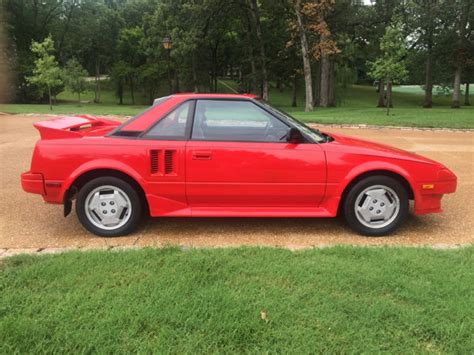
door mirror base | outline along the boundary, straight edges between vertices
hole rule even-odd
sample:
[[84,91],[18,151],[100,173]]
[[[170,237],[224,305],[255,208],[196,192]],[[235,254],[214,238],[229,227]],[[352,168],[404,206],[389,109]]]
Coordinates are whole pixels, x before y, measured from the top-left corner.
[[297,128],[293,127],[292,126],[287,134],[287,142],[290,143],[295,144],[302,143],[305,141],[304,137],[300,131]]

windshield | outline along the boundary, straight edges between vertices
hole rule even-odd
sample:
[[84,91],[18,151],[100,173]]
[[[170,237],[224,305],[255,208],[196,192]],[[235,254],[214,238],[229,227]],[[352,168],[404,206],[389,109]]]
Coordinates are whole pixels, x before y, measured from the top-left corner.
[[316,142],[320,143],[329,141],[328,140],[327,136],[322,133],[318,130],[310,127],[299,121],[287,113],[272,106],[263,101],[258,102],[268,110],[281,117],[285,118],[293,124],[297,128]]

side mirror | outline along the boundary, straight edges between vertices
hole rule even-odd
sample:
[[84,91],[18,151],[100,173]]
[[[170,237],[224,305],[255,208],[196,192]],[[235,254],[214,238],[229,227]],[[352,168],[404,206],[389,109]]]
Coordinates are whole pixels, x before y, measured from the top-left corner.
[[304,138],[302,134],[297,128],[293,127],[292,126],[287,134],[287,142],[289,143],[296,144],[304,142]]

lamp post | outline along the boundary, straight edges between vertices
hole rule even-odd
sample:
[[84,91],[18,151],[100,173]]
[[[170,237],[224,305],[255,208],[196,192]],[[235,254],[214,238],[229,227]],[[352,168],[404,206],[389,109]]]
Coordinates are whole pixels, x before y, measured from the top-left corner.
[[170,61],[170,53],[172,46],[172,41],[170,37],[164,37],[162,41],[163,48],[164,48],[167,54],[168,77],[169,85],[169,91],[170,95],[173,91],[173,88],[171,76]]

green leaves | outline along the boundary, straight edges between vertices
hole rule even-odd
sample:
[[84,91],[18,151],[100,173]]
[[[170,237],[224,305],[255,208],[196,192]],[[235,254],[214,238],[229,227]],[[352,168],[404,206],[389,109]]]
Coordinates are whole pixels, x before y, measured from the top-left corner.
[[368,63],[370,70],[368,75],[375,79],[381,79],[396,84],[406,80],[408,76],[408,71],[406,68],[405,58],[407,54],[406,40],[401,30],[402,25],[399,21],[395,21],[386,27],[384,36],[382,38],[380,44],[381,55],[374,61]]
[[49,88],[62,84],[61,75],[61,71],[56,59],[52,53],[54,50],[54,43],[51,36],[49,36],[42,42],[32,42],[31,51],[35,54],[37,58],[34,63],[33,75],[27,78],[28,82],[41,86],[45,86]]
[[55,87],[59,87],[63,82],[61,76],[62,73],[54,55],[52,53],[54,50],[54,43],[50,34],[43,42],[37,42],[33,41],[31,47],[31,51],[35,54],[37,58],[34,62],[33,76],[26,77],[27,81],[38,86],[39,90],[42,94],[48,93],[50,108],[52,111],[52,89]]
[[86,78],[88,74],[86,70],[82,66],[74,57],[66,63],[65,67],[62,72],[62,76],[65,84],[70,90],[70,91],[79,95],[79,102],[80,100],[80,94],[86,90],[86,82],[85,78]]

